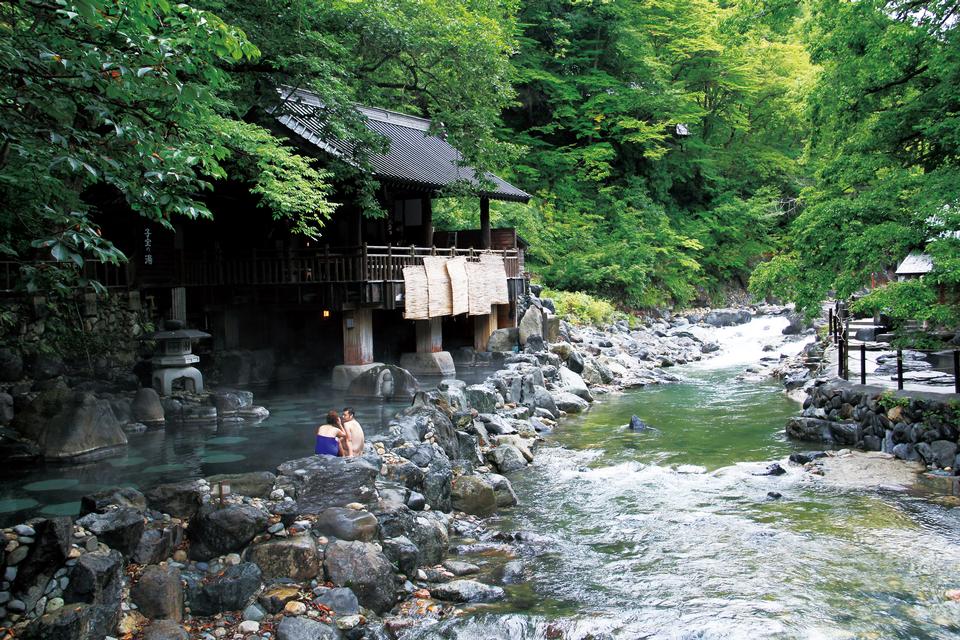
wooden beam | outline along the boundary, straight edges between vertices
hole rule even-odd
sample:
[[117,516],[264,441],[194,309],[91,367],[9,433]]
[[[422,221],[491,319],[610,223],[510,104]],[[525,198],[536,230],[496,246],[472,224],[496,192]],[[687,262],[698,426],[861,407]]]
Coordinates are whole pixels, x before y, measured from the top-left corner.
[[421,197],[421,209],[423,232],[423,246],[428,247],[433,246],[433,239],[434,233],[432,209],[432,200],[430,196]]
[[481,197],[480,204],[480,215],[481,249],[491,249],[491,239],[489,197]]

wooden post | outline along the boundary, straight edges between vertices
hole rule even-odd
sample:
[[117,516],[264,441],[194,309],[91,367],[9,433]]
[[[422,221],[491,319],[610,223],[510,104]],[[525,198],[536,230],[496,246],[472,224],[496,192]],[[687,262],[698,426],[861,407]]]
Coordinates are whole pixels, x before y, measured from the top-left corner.
[[953,350],[953,364],[955,380],[955,393],[960,394],[960,350]]
[[438,317],[434,317],[426,320],[415,320],[416,338],[416,349],[417,353],[438,353],[443,351],[442,342],[442,318]]
[[491,249],[490,213],[489,204],[489,198],[484,196],[480,201],[480,221],[481,249]]
[[897,386],[898,390],[902,390],[904,385],[903,376],[903,365],[902,350],[898,349],[897,352]]
[[498,310],[495,305],[491,307],[491,312],[487,314],[474,316],[473,318],[474,326],[474,349],[478,352],[482,352],[486,351],[490,335],[498,328]]
[[835,343],[835,337],[834,322],[833,309],[829,307],[828,312],[828,324],[829,334],[831,341]]
[[429,246],[433,245],[433,239],[434,233],[432,211],[432,198],[428,196],[421,198],[421,211],[423,231],[423,240],[424,246]]
[[849,315],[843,325],[843,338],[845,346],[844,373],[844,379],[849,381]]
[[351,310],[344,310],[343,315],[343,329],[344,365],[361,365],[373,363],[373,336],[372,309],[366,308]]
[[866,385],[866,372],[865,368],[866,358],[866,351],[865,344],[860,344],[860,372],[861,384]]
[[837,344],[838,358],[838,378],[843,376],[844,348],[844,344],[842,340],[838,340]]

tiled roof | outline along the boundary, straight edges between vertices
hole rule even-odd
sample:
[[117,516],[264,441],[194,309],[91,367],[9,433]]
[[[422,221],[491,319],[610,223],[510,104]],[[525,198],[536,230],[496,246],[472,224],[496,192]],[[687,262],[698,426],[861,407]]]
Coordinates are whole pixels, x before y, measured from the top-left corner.
[[[476,173],[473,168],[462,164],[462,154],[445,140],[429,133],[430,120],[382,109],[358,106],[358,110],[364,116],[369,129],[386,137],[390,144],[386,154],[372,154],[369,160],[378,178],[432,190],[444,188],[459,182],[477,184]],[[280,89],[286,101],[276,120],[292,132],[326,152],[342,157],[349,157],[351,150],[349,146],[325,134],[323,123],[313,115],[317,107],[321,106],[317,95],[303,90]],[[493,188],[479,194],[494,199],[525,202],[532,198],[529,194],[488,172],[485,176],[492,184]]]
[[929,254],[915,252],[910,254],[897,266],[896,275],[916,275],[929,273],[933,268],[933,259]]

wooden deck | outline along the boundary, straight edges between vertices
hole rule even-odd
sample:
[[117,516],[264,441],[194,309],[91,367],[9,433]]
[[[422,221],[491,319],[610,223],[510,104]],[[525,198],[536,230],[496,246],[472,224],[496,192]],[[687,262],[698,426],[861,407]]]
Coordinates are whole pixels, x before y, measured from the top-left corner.
[[[82,268],[73,266],[81,277],[99,282],[107,288],[120,290],[183,287],[271,287],[323,285],[342,285],[345,289],[365,291],[364,298],[393,306],[396,294],[403,292],[403,267],[422,264],[425,256],[464,256],[470,261],[478,261],[483,253],[503,256],[511,291],[519,290],[517,284],[524,276],[524,255],[522,249],[488,250],[425,247],[365,246],[356,248],[320,249],[292,252],[253,252],[243,257],[226,257],[210,254],[177,256],[173,265],[151,267],[152,272],[128,263],[116,265],[88,260]],[[14,261],[0,261],[0,294],[9,295],[22,290],[21,264]],[[54,267],[56,262],[32,262],[36,268]]]
[[366,246],[355,248],[325,249],[279,253],[254,252],[244,258],[218,259],[206,255],[183,259],[177,286],[264,286],[299,285],[317,283],[372,283],[403,282],[403,267],[422,264],[425,256],[463,256],[472,261],[478,261],[482,252],[503,256],[507,278],[523,278],[524,258],[522,249],[493,250],[483,251],[467,249],[424,247]]

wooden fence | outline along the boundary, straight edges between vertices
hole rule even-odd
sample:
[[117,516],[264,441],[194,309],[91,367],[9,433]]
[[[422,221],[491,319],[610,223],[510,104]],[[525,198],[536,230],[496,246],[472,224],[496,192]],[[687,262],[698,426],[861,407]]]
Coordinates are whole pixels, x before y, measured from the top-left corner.
[[364,247],[282,252],[252,252],[249,256],[220,259],[209,256],[190,257],[183,259],[179,281],[182,286],[244,285],[248,286],[321,283],[384,282],[403,282],[403,267],[422,264],[425,256],[463,256],[472,261],[479,261],[481,253],[503,255],[507,278],[522,278],[524,266],[523,251],[518,249],[480,251],[469,249],[423,247],[363,246]]

